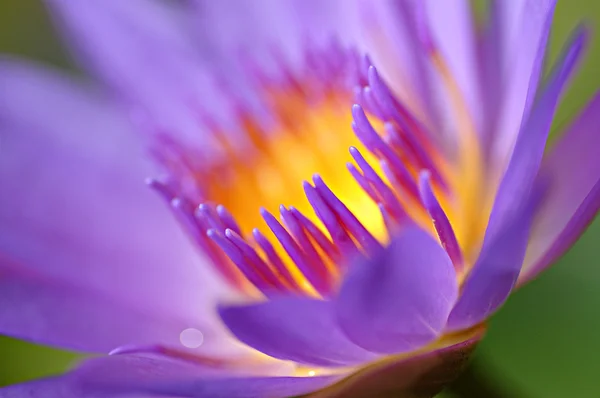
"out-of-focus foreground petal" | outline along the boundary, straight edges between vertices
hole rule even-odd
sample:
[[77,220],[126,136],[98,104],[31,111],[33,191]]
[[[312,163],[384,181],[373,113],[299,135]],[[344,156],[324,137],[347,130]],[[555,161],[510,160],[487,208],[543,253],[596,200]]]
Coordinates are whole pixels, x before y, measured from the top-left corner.
[[596,94],[595,98],[589,103],[587,107],[566,130],[564,134],[552,147],[551,151],[544,159],[539,177],[546,181],[547,187],[546,198],[536,216],[525,261],[519,283],[524,283],[533,278],[546,267],[551,264],[571,246],[594,218],[600,206],[600,157],[598,153],[600,142],[600,94]]
[[282,51],[284,55],[295,59],[304,53],[306,43],[322,45],[335,38],[342,42],[351,42],[359,33],[357,9],[352,3],[345,0],[289,0],[285,1],[271,0],[258,0],[250,1],[224,0],[216,2],[209,0],[192,0],[196,11],[195,18],[201,44],[210,48],[206,55],[222,61],[226,57],[239,51],[247,51],[257,55],[271,55],[274,47]]
[[336,301],[336,312],[342,329],[353,342],[364,348],[375,352],[390,353],[406,352],[417,349],[436,339],[444,327],[449,314],[457,299],[458,289],[455,272],[449,257],[440,245],[427,233],[415,227],[409,227],[398,235],[383,252],[376,254],[372,260],[359,262],[351,266]]
[[30,382],[0,388],[0,398],[88,398],[100,398],[97,394],[96,397],[83,395],[79,386],[70,382],[66,377],[57,377],[53,378],[41,379]]
[[166,396],[212,398],[252,398],[285,397],[296,396],[316,390],[330,384],[341,376],[305,377],[281,376],[281,370],[276,369],[274,373],[259,375],[261,370],[250,368],[238,369],[226,367],[219,368],[193,363],[174,360],[160,356],[151,357],[132,355],[117,355],[91,359],[85,362],[66,377],[63,383],[70,382],[78,387],[82,398],[92,397],[121,396],[133,397]]
[[196,366],[195,369],[185,364],[162,358],[153,358],[130,356],[107,357],[90,360],[73,373],[85,394],[98,393],[122,393],[158,396],[169,396],[207,398],[281,398],[300,395],[312,398],[356,398],[373,396],[403,398],[431,398],[458,376],[466,364],[469,356],[485,332],[485,328],[481,327],[447,338],[419,354],[393,356],[358,369],[348,368],[343,372],[330,375],[299,377],[276,376],[269,378],[238,375],[220,375],[216,372]]
[[[202,69],[209,66],[210,57],[201,56],[192,39],[192,33],[184,15],[184,7],[181,3],[146,0],[135,0],[124,2],[117,0],[91,0],[83,2],[73,2],[69,0],[45,0],[50,10],[76,58],[82,62],[85,68],[112,89],[126,102],[134,105],[142,114],[146,123],[151,122],[149,128],[162,127],[188,138],[197,138],[198,131],[197,106],[212,115],[220,115],[224,110],[215,90],[208,89],[212,86],[212,76]],[[227,65],[218,65],[223,69]]]
[[[76,342],[59,330],[39,336],[33,319],[22,316],[23,324],[11,323],[11,330],[1,329],[6,333],[24,338],[43,338],[43,342],[86,350],[106,352],[117,345],[164,341],[165,333],[173,336],[168,342],[178,342],[180,330],[190,327],[203,331],[210,343],[210,331],[203,322],[210,322],[214,294],[223,286],[210,272],[160,200],[142,181],[153,170],[143,157],[143,145],[106,99],[86,86],[53,72],[45,71],[24,63],[5,59],[0,62],[0,187],[0,248],[2,269],[18,265],[18,272],[7,270],[15,285],[12,293],[19,295],[19,289],[39,283],[45,294],[60,293],[57,286],[48,285],[51,280],[59,280],[65,286],[76,287],[80,293],[88,289],[98,310],[105,314],[111,310],[115,319],[126,318],[130,312],[119,312],[121,308],[135,309],[163,325],[156,328],[137,327],[138,340],[132,341],[131,323],[110,322],[116,330],[102,341],[97,334],[83,333]],[[34,301],[51,299],[31,293],[26,301],[11,302],[11,312],[37,308],[39,316],[54,316],[53,312],[67,311],[61,307],[51,308]],[[72,323],[87,323],[90,319],[82,311],[72,314]],[[121,325],[124,329],[126,340],[117,336]],[[55,301],[67,300],[65,289]],[[106,298],[106,308],[99,308],[101,298]]]
[[448,327],[451,331],[469,327],[482,321],[502,304],[508,296],[518,277],[525,255],[533,213],[532,207],[540,194],[539,189],[535,182],[540,166],[553,115],[561,94],[581,55],[587,38],[586,31],[580,30],[568,46],[563,56],[558,62],[552,75],[522,128],[509,164],[501,182],[490,217],[481,253],[469,276],[463,287],[461,296],[449,319]]
[[364,35],[362,42],[380,71],[387,81],[393,82],[391,87],[400,100],[405,104],[439,133],[439,137],[450,145],[456,133],[454,115],[451,109],[447,89],[433,65],[433,59],[439,55],[445,60],[459,87],[472,117],[478,126],[480,122],[481,95],[479,83],[474,25],[469,2],[464,0],[453,0],[444,2],[412,0],[403,1],[385,0],[374,2],[362,0],[357,2],[360,8]]
[[273,299],[266,302],[253,305],[221,308],[220,313],[225,323],[238,339],[264,353],[274,357],[310,365],[323,366],[335,366],[354,365],[376,358],[375,354],[368,352],[349,341],[340,329],[331,302],[327,301],[296,297],[283,297]]

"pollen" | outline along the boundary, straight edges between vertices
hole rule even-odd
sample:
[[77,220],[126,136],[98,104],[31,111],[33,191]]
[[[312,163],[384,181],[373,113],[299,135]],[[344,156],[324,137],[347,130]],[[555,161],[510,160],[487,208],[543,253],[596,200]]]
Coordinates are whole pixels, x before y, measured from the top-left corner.
[[209,119],[206,131],[216,144],[209,156],[196,153],[169,136],[160,136],[158,153],[170,176],[165,180],[153,180],[149,183],[165,197],[191,237],[230,283],[250,296],[269,296],[287,292],[326,298],[335,291],[349,262],[357,256],[369,256],[386,245],[395,231],[415,223],[433,234],[447,251],[460,277],[468,266],[471,248],[478,246],[473,236],[481,233],[465,209],[476,201],[481,177],[470,169],[479,166],[479,157],[468,138],[463,146],[468,161],[453,166],[439,149],[425,126],[391,92],[369,59],[333,43],[328,49],[307,53],[303,68],[292,70],[280,59],[281,73],[277,78],[251,74],[263,113],[242,104],[236,106],[237,131],[231,133]]

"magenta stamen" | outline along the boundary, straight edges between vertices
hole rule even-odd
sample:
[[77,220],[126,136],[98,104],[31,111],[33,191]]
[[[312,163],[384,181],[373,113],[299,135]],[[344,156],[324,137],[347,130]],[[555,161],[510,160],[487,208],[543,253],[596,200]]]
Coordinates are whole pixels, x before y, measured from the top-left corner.
[[244,239],[235,232],[229,229],[225,229],[225,237],[235,245],[242,253],[242,254],[253,267],[256,272],[268,283],[281,290],[285,290],[285,287],[280,280],[276,278],[269,266]]
[[364,102],[363,106],[371,113],[375,115],[378,118],[384,120],[386,119],[384,109],[380,105],[374,95],[373,91],[370,86],[366,86],[362,88],[362,92],[360,97],[362,101],[361,104]]
[[374,66],[370,65],[367,72],[368,78],[368,85],[372,88],[373,94],[377,102],[380,106],[383,112],[386,116],[384,121],[392,119],[395,112],[395,107],[393,101],[393,96],[389,90],[387,86],[380,78]]
[[192,239],[199,247],[204,254],[208,256],[214,266],[218,268],[228,280],[235,284],[239,284],[239,277],[231,267],[229,262],[223,252],[214,246],[213,242],[207,237],[205,231],[209,228],[205,221],[197,219],[194,215],[193,207],[191,203],[181,198],[173,198],[170,202],[170,207],[176,218]]
[[293,215],[291,211],[287,210],[282,204],[280,210],[281,217],[283,222],[286,226],[292,236],[297,242],[305,254],[308,258],[308,262],[322,278],[328,279],[329,276],[327,268],[321,257],[313,245],[306,233],[303,227]]
[[377,202],[381,200],[378,193],[374,190],[370,183],[356,167],[353,163],[347,163],[347,168],[350,173],[361,188],[362,190],[366,192],[373,201]]
[[428,171],[421,171],[419,181],[422,200],[432,220],[442,245],[446,250],[457,271],[462,271],[464,263],[461,249],[459,245],[452,227],[444,211],[438,201],[431,187],[430,175]]
[[216,208],[217,213],[221,221],[225,226],[225,227],[234,231],[239,235],[242,235],[241,229],[229,211],[222,205],[218,205]]
[[382,216],[383,221],[389,236],[390,236],[398,230],[399,224],[399,223],[394,220],[390,215],[383,204],[382,203],[378,203],[378,207]]
[[270,263],[274,268],[277,276],[282,277],[289,285],[294,291],[299,291],[300,289],[297,283],[283,262],[280,257],[276,252],[272,245],[256,227],[252,231],[254,239],[261,248],[267,257]]
[[396,208],[394,216],[395,216],[397,222],[401,223],[410,222],[411,218],[405,210],[404,206],[401,204],[400,199],[403,198],[403,190],[396,179],[395,175],[392,172],[388,164],[385,160],[381,160],[380,164],[383,174],[388,180],[391,186],[395,188],[394,191],[396,197],[399,203],[399,207]]
[[342,257],[339,250],[317,226],[297,209],[290,206],[290,210],[294,216],[302,225],[311,237],[317,244],[323,252],[334,264],[339,265],[342,261]]
[[368,68],[372,63],[370,58],[367,54],[363,56],[359,57],[359,82],[362,86],[366,86],[368,83],[368,76],[367,72]]
[[[408,133],[400,134],[394,126],[393,124],[387,123],[384,126],[387,136],[391,139],[395,139],[399,146],[405,150],[404,152],[410,155],[412,164],[419,166],[420,168],[430,170],[433,181],[446,191],[449,189],[445,180],[441,175],[436,165],[421,144],[414,135]],[[400,142],[404,140],[405,146]]]
[[207,232],[207,236],[215,242],[231,260],[249,281],[267,297],[271,297],[275,293],[275,289],[256,273],[256,271],[242,252],[236,245],[215,229],[209,229]]
[[308,200],[318,218],[322,221],[329,233],[334,244],[339,247],[341,252],[344,257],[348,257],[358,251],[358,249],[350,236],[338,220],[335,214],[320,196],[315,188],[304,180],[303,187]]
[[194,214],[197,219],[202,221],[206,227],[206,229],[217,229],[220,233],[224,233],[226,228],[225,226],[212,206],[205,203],[201,203],[197,208]]
[[152,178],[147,178],[145,182],[148,186],[154,190],[165,200],[169,202],[177,196],[174,189],[166,183]]
[[355,105],[351,108],[354,120],[352,127],[357,137],[367,148],[377,156],[385,158],[390,165],[393,172],[397,175],[398,179],[409,193],[418,198],[419,193],[418,188],[412,177],[400,159],[373,128],[360,105]]
[[364,250],[368,253],[376,253],[383,247],[362,224],[356,217],[334,193],[329,188],[318,174],[313,175],[313,180],[316,190],[333,212],[338,216],[340,220],[350,233],[361,245]]
[[405,134],[414,136],[415,139],[423,144],[431,145],[431,134],[405,106],[397,100],[388,87],[382,80],[374,66],[370,65],[366,67],[368,78],[368,84],[372,89],[375,97],[383,109],[390,120],[394,121],[397,125]]
[[362,170],[365,176],[370,183],[376,190],[386,206],[390,211],[393,217],[399,219],[403,217],[405,213],[398,199],[394,193],[378,174],[364,158],[360,152],[355,147],[351,147],[350,150],[351,155]]
[[394,125],[390,123],[386,123],[384,126],[384,131],[385,133],[383,138],[386,143],[391,149],[395,151],[405,164],[409,164],[417,166],[417,168],[422,168],[414,152],[407,142],[402,138],[400,134],[396,129]]
[[275,217],[263,208],[261,211],[261,215],[269,227],[298,268],[312,285],[317,292],[324,296],[328,296],[331,290],[330,281],[326,280],[313,269],[305,257],[300,247],[285,228],[281,225]]

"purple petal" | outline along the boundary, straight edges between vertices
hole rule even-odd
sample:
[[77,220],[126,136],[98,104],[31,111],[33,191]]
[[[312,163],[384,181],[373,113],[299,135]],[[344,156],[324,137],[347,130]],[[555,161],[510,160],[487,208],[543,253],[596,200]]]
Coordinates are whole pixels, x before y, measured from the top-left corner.
[[413,111],[429,120],[435,116],[434,101],[432,97],[432,84],[427,55],[422,45],[420,34],[420,27],[423,11],[416,0],[398,1],[389,0],[376,2],[362,0],[358,2],[363,25],[365,46],[370,49],[370,55],[373,59],[374,64],[378,66],[378,70],[389,83],[395,94]]
[[350,270],[342,286],[336,305],[337,314],[342,329],[352,341],[364,348],[374,352],[393,353],[413,350],[425,345],[438,337],[456,300],[458,293],[457,281],[452,263],[444,249],[427,233],[414,227],[405,229],[390,245],[371,260],[356,263]]
[[78,385],[73,383],[65,377],[52,378],[37,380],[30,382],[4,387],[0,387],[0,398],[92,398],[82,392]]
[[166,361],[161,358],[144,358],[134,357],[94,359],[83,365],[84,372],[76,371],[81,383],[89,391],[119,393],[163,394],[167,396],[225,398],[259,397],[272,398],[295,396],[313,392],[306,397],[319,398],[355,398],[373,396],[386,396],[402,398],[431,398],[461,373],[470,355],[485,332],[485,328],[477,328],[465,334],[443,339],[430,351],[414,356],[401,356],[391,357],[359,369],[351,375],[342,373],[331,376],[293,377],[247,377],[205,372],[204,368],[196,366],[195,375],[189,372],[194,370],[179,363]]
[[550,153],[545,156],[540,173],[540,177],[548,180],[547,197],[536,214],[525,261],[519,283],[528,281],[553,262],[571,246],[597,214],[600,203],[600,159],[598,152],[600,133],[600,94],[596,94],[595,98],[567,129],[559,141],[554,144]]
[[[133,329],[129,330],[126,341],[108,333],[106,340],[99,334],[81,335],[76,344],[81,349],[106,352],[119,343],[140,343],[154,337],[163,341],[166,333],[182,326],[196,328],[210,335],[209,321],[215,295],[223,291],[223,285],[208,269],[157,195],[145,186],[143,179],[155,171],[143,156],[143,142],[130,131],[107,100],[78,82],[14,61],[1,60],[0,65],[0,129],[2,136],[2,155],[0,159],[0,251],[3,255],[0,272],[6,268],[5,259],[20,265],[19,274],[25,277],[20,284],[24,289],[29,284],[28,275],[41,280],[57,280],[66,285],[107,298],[106,309],[112,309],[115,319],[126,318],[133,307],[163,326],[156,329],[136,329],[142,342],[134,340]],[[53,344],[70,344],[63,329],[54,331],[47,330],[43,341]],[[19,328],[16,317],[11,323],[10,334],[33,339],[26,318]],[[72,329],[83,328],[90,320],[72,313]],[[32,293],[25,304],[33,305],[38,296]],[[175,342],[180,338],[176,331],[167,342]],[[53,320],[39,319],[40,324],[51,324]],[[17,302],[12,310],[17,312],[21,303]],[[67,300],[62,291],[58,299]],[[64,311],[58,305],[53,311]],[[55,290],[49,286],[48,294]]]
[[494,4],[494,10],[498,19],[500,35],[500,54],[503,71],[507,73],[500,115],[500,119],[493,150],[494,160],[500,167],[507,162],[523,121],[527,120],[543,70],[543,63],[545,56],[547,43],[555,7],[556,0],[536,0],[510,1],[496,0]]
[[441,2],[437,0],[426,0],[424,3],[428,26],[435,44],[447,63],[461,91],[471,115],[477,127],[480,127],[481,108],[479,70],[476,55],[474,23],[472,15],[470,0],[447,0]]
[[318,0],[290,0],[286,1],[256,0],[252,2],[241,2],[234,0],[224,0],[217,2],[206,0],[193,0],[197,13],[197,24],[201,41],[211,49],[211,53],[223,57],[227,57],[227,52],[231,53],[241,49],[249,51],[256,55],[267,55],[271,46],[278,46],[294,60],[301,56],[307,41],[314,44],[323,44],[335,37],[343,41],[350,39],[356,35],[357,25],[353,20],[355,10],[343,0],[322,1]]
[[[96,358],[86,361],[77,369],[72,372],[72,379],[75,380],[85,394],[98,397],[113,396],[122,396],[122,394],[136,394],[133,396],[164,396],[222,398],[257,397],[282,397],[303,394],[330,383],[332,378],[300,378],[276,376],[273,372],[290,371],[290,367],[282,362],[278,369],[267,372],[259,366],[250,367],[243,370],[232,368],[215,368],[208,365],[195,364],[172,360],[161,356],[145,357],[129,355]],[[256,375],[263,370],[263,376]]]
[[511,222],[506,223],[493,235],[487,232],[480,255],[462,287],[462,293],[448,320],[447,330],[452,331],[466,329],[483,321],[505,301],[513,287],[519,274],[525,254],[533,213],[531,206],[521,206],[521,212],[513,215]]
[[557,63],[553,72],[528,118],[522,126],[510,160],[499,187],[490,219],[487,233],[493,233],[493,229],[499,226],[504,219],[511,220],[510,213],[520,209],[522,203],[530,194],[539,170],[554,113],[561,95],[583,51],[588,34],[586,30],[580,29],[575,34],[572,41],[566,48],[562,57]]
[[117,0],[91,0],[83,2],[74,2],[67,0],[45,0],[71,49],[87,69],[119,94],[121,99],[134,106],[141,115],[151,121],[143,120],[145,125],[152,123],[188,139],[197,138],[200,108],[211,115],[222,116],[223,99],[216,90],[212,76],[206,73],[206,69],[212,67],[210,54],[202,54],[192,39],[192,27],[187,21],[190,11],[180,2],[163,2],[151,0],[135,0],[124,2]]
[[506,171],[499,188],[491,214],[480,255],[465,283],[462,288],[462,294],[448,321],[448,330],[464,329],[483,321],[506,300],[516,281],[523,263],[533,215],[533,208],[540,194],[534,181],[538,173],[553,115],[561,93],[581,53],[585,38],[585,32],[581,30],[559,63],[522,129]]
[[341,376],[319,376],[315,377],[262,377],[240,378],[231,377],[221,378],[204,378],[181,381],[170,383],[158,383],[154,381],[147,383],[147,385],[133,386],[126,388],[121,387],[116,391],[131,391],[169,397],[218,398],[285,398],[303,395],[324,388],[332,383]]
[[187,326],[186,322],[178,319],[160,318],[145,308],[136,308],[120,302],[116,302],[114,298],[82,286],[77,286],[46,278],[23,268],[19,270],[10,270],[3,261],[1,265],[2,275],[0,282],[0,333],[45,344],[83,351],[104,351],[125,344],[162,341],[179,344],[179,335]]
[[306,298],[292,297],[283,297],[263,303],[244,306],[228,306],[220,309],[220,314],[226,325],[239,340],[264,353],[276,358],[295,361],[301,363],[322,366],[341,366],[361,363],[376,358],[375,354],[366,351],[350,342],[342,332],[336,322],[331,302]]
[[[162,357],[142,357],[126,355],[125,356],[107,357],[89,360],[73,373],[74,378],[86,393],[96,393],[100,396],[111,396],[126,393],[134,393],[143,396],[152,395],[186,397],[226,398],[261,397],[285,397],[304,394],[329,384],[337,378],[331,377],[282,377],[272,372],[265,372],[259,365],[241,370],[233,368],[223,368],[217,369],[206,366],[175,361]],[[290,372],[290,367],[282,363],[275,371],[280,373],[284,370]],[[262,369],[264,375],[258,375]]]

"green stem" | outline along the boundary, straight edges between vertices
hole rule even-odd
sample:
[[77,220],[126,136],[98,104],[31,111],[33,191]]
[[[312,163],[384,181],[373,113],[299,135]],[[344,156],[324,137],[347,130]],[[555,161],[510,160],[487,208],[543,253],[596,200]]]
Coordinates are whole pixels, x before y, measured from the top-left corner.
[[509,394],[507,390],[506,383],[502,383],[496,373],[481,358],[475,358],[468,366],[467,368],[455,382],[447,388],[447,391],[452,393],[455,397],[468,398],[523,398],[522,394],[511,390]]

